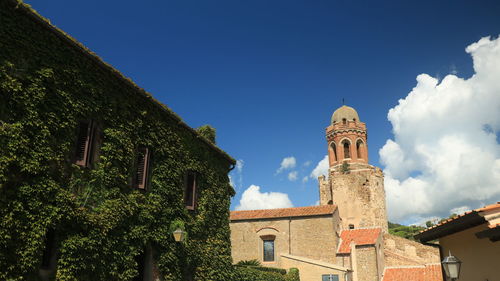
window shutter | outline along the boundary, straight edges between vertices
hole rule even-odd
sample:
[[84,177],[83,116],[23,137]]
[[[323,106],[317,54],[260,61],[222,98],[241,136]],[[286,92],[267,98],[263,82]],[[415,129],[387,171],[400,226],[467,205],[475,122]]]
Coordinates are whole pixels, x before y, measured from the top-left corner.
[[76,154],[75,164],[84,167],[89,167],[91,163],[92,154],[92,150],[95,128],[94,122],[90,121],[88,122],[84,122],[80,123],[77,141]]
[[150,152],[149,148],[141,147],[138,152],[137,167],[134,184],[135,187],[141,189],[145,190],[147,185],[149,168],[150,158]]

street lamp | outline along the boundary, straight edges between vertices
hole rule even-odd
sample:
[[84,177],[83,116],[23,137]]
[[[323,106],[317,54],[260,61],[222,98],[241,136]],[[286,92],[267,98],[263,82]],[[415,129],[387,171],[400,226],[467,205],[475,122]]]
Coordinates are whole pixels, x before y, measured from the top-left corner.
[[183,229],[177,228],[174,232],[173,230],[173,235],[176,242],[183,242],[185,237],[185,231],[181,230]]
[[447,277],[451,279],[452,281],[457,279],[459,278],[461,263],[462,263],[459,259],[454,256],[451,255],[451,251],[450,250],[449,255],[450,256],[445,257],[443,261],[441,262],[444,269]]

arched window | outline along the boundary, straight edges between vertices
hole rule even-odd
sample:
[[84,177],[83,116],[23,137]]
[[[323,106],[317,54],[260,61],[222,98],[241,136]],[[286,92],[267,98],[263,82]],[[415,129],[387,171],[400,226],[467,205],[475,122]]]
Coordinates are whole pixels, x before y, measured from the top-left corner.
[[351,158],[350,151],[350,144],[348,140],[344,140],[343,144],[344,152],[344,158]]
[[336,146],[334,142],[332,142],[330,146],[333,152],[333,161],[337,161],[337,155]]
[[347,122],[346,118],[344,118],[343,117],[342,122],[344,125],[348,123]]
[[358,159],[362,159],[363,157],[362,153],[363,149],[363,145],[364,145],[362,140],[358,140],[356,144],[356,148],[357,156]]

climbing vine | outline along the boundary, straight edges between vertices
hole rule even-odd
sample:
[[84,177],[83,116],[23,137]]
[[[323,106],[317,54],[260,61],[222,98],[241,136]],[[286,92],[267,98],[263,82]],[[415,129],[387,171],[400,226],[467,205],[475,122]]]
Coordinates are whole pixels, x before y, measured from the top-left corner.
[[[215,148],[201,136],[188,129],[176,115],[109,68],[98,66],[95,57],[89,56],[54,32],[29,8],[13,0],[0,0],[0,280],[37,280],[48,233],[53,231],[57,250],[57,269],[51,278],[59,280],[131,280],[138,275],[138,258],[149,246],[156,264],[155,270],[163,280],[231,280],[232,275],[229,229],[229,211],[230,197],[234,192],[229,184],[227,174],[234,160]],[[73,164],[78,124],[83,120],[93,120],[99,124],[101,138],[98,158],[89,169]],[[151,180],[146,192],[132,188],[133,165],[138,145],[152,148]],[[183,205],[184,175],[188,169],[200,173],[197,209],[189,212]],[[173,220],[182,220],[190,238],[184,243],[175,243],[169,229]],[[212,140],[211,130],[204,129]]]

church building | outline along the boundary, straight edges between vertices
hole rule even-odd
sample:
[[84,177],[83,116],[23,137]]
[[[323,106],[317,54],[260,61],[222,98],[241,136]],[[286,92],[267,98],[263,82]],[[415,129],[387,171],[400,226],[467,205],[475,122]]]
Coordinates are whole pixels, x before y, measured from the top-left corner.
[[233,211],[230,217],[232,256],[234,262],[256,259],[266,266],[288,269],[294,267],[299,269],[301,281],[435,281],[442,280],[439,249],[396,236],[388,234],[388,226],[383,173],[381,169],[368,163],[367,126],[361,121],[355,109],[344,105],[334,112],[329,125],[326,129],[326,138],[328,147],[329,165],[328,176],[319,176],[319,206],[261,210]]

